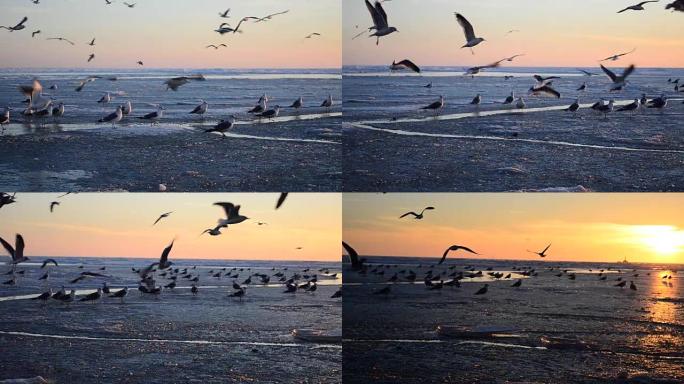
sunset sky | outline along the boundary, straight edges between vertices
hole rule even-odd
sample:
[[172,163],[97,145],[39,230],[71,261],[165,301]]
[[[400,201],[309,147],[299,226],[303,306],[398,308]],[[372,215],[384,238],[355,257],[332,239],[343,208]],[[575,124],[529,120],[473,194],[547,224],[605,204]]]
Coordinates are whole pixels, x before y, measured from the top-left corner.
[[[684,263],[684,194],[436,194],[344,194],[344,240],[350,243],[361,255],[423,256],[437,257],[452,243],[468,246],[481,253],[483,258],[522,259],[541,259],[525,250],[540,251],[552,242],[546,261],[621,261],[625,256],[630,262]],[[427,206],[434,206],[436,210],[427,212],[421,221],[408,218],[397,219],[404,212],[420,210]],[[461,253],[451,257],[472,257]]]
[[[130,0],[137,5],[131,10],[119,0],[108,6],[104,0],[46,0],[37,5],[28,0],[3,0],[0,25],[15,25],[26,15],[29,19],[24,30],[12,32],[0,29],[0,49],[3,53],[0,67],[55,67],[120,68],[135,67],[138,60],[143,60],[148,68],[339,68],[341,61],[341,2],[337,0],[261,0],[239,1],[211,0],[194,1],[186,0]],[[270,21],[256,24],[251,22],[242,26],[243,34],[228,34],[221,36],[214,31],[224,20],[234,26],[245,16],[262,16],[288,10],[287,14],[275,17]],[[225,43],[230,47],[221,50],[205,49],[206,45]],[[44,39],[61,36],[72,40],[76,45]],[[223,19],[217,14],[231,7],[231,18]],[[313,32],[322,33],[319,37],[308,39],[303,38]],[[97,54],[92,63],[85,62],[91,53]],[[41,34],[31,39],[31,31],[42,30]],[[86,44],[96,37],[96,47],[91,47]]]
[[[383,3],[390,24],[400,31],[382,39],[378,48],[374,38],[361,37],[351,41],[354,35],[373,24],[363,0],[345,0],[343,12],[344,65],[388,65],[392,60],[411,59],[419,65],[468,66],[488,64],[499,59],[521,53],[527,54],[506,66],[598,66],[597,61],[608,56],[637,48],[636,53],[617,62],[624,64],[634,63],[639,67],[684,67],[684,15],[664,10],[666,2],[645,5],[646,11],[615,13],[619,10],[639,2],[631,0],[593,0],[571,1],[507,0],[395,0]],[[477,36],[488,40],[475,47],[475,56],[467,49],[459,49],[465,42],[464,35],[454,16],[454,11],[463,14],[473,25]],[[506,35],[511,30],[521,31]]]
[[[341,194],[291,194],[279,211],[274,209],[278,194],[268,193],[242,194],[167,194],[149,193],[131,194],[81,193],[57,199],[58,193],[28,194],[19,193],[17,203],[0,208],[0,236],[14,244],[15,233],[22,233],[26,242],[26,255],[31,256],[70,256],[159,257],[162,250],[176,236],[172,257],[181,258],[274,260],[309,260],[340,261],[339,245],[341,240]],[[206,228],[213,227],[218,219],[224,215],[222,208],[211,205],[219,200],[243,205],[239,213],[251,218],[243,223],[226,228],[220,236],[199,235]],[[159,215],[170,210],[175,212],[152,227]],[[56,200],[62,202],[51,215],[49,211],[50,202]],[[0,260],[7,261],[6,252],[2,248]],[[265,222],[269,225],[257,226],[257,221]]]

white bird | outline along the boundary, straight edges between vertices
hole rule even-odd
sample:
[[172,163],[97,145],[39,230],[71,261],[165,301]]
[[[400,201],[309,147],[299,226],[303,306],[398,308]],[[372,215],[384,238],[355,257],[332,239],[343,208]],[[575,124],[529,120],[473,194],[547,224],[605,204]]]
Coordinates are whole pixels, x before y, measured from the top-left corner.
[[516,104],[516,108],[519,109],[523,109],[527,106],[526,105],[523,98],[522,97],[518,97]]
[[13,110],[9,107],[6,107],[2,116],[0,116],[0,125],[5,125],[10,123],[10,111]]
[[107,92],[103,97],[98,100],[98,103],[103,104],[108,104],[110,101],[111,103],[111,96],[109,92]]
[[379,45],[379,41],[380,37],[386,36],[394,32],[399,32],[395,27],[390,27],[388,23],[387,15],[382,6],[381,2],[376,0],[374,7],[368,0],[365,1],[366,6],[371,15],[373,22],[374,26],[369,28],[369,31],[375,30],[375,32],[368,37],[376,37],[376,45]]
[[226,227],[229,225],[239,224],[248,219],[248,217],[239,214],[240,205],[235,205],[231,203],[227,202],[218,202],[213,204],[222,207],[224,210],[226,215],[226,219],[219,219],[218,222],[219,227]]
[[476,37],[475,34],[474,29],[472,25],[465,17],[458,13],[455,14],[457,21],[462,28],[464,32],[466,40],[466,44],[461,47],[462,48],[469,47],[474,55],[472,48],[476,46],[485,40],[484,38]]
[[61,117],[63,116],[65,111],[65,107],[63,102],[60,102],[57,107],[55,107],[52,111],[52,116],[55,117]]
[[122,108],[122,112],[124,116],[129,115],[131,114],[133,110],[132,107],[131,103],[128,99],[123,105]]
[[615,61],[619,60],[620,57],[628,55],[634,52],[635,52],[636,48],[634,48],[634,49],[628,52],[617,54],[604,58],[606,59],[599,60],[602,61]]
[[156,123],[157,122],[163,117],[163,111],[166,109],[161,105],[160,104],[155,112],[153,112],[149,113],[141,117],[138,117],[138,119],[146,120],[150,120]]

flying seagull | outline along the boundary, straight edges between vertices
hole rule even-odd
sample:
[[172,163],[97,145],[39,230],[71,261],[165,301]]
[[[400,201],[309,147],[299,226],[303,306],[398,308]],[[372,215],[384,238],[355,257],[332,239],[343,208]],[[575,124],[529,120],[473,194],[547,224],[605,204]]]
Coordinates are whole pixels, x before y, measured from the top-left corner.
[[130,8],[134,8],[137,3],[130,4],[126,2],[123,2],[123,4]]
[[581,72],[585,75],[591,77],[591,76],[595,76],[597,74],[581,69],[578,68],[577,70]]
[[627,7],[617,12],[617,13],[621,13],[629,10],[638,11],[644,10],[643,4],[659,2],[659,0],[651,0],[649,1],[645,1],[638,3],[638,4]]
[[354,270],[359,270],[361,269],[363,264],[363,260],[359,259],[359,256],[357,252],[349,245],[343,241],[342,244],[344,248],[347,252],[350,258],[351,263],[353,271]]
[[476,46],[486,40],[475,36],[474,28],[466,18],[459,13],[455,13],[457,21],[462,28],[465,35],[466,40],[466,44],[461,47],[462,48],[469,47],[474,55],[472,48]]
[[27,17],[24,17],[19,23],[12,27],[0,26],[0,28],[2,28],[6,29],[11,32],[25,29],[25,25],[24,25],[28,19]]
[[251,16],[244,18],[247,19],[254,19],[256,23],[263,22],[271,20],[274,16],[281,15],[285,14],[289,12],[289,9],[284,11],[270,14],[266,16],[262,17],[257,17]]
[[454,251],[463,250],[470,253],[478,255],[480,254],[467,247],[458,245],[452,245],[444,251],[443,255],[438,264],[442,264],[445,260],[447,256],[447,255],[450,251]]
[[676,0],[671,3],[666,5],[665,9],[672,9],[673,11],[677,11],[684,12],[684,0]]
[[310,39],[314,36],[321,36],[321,34],[316,32],[315,32],[313,33],[312,33],[306,36],[305,39]]
[[284,192],[280,194],[276,204],[275,210],[279,209],[282,206],[286,199],[288,195],[288,192]]
[[505,60],[506,59],[504,59],[493,63],[485,65],[471,67],[466,70],[465,75],[473,75],[477,74],[486,69],[491,68],[496,68],[500,66],[501,62]]
[[223,18],[228,18],[230,17],[229,14],[231,10],[229,7],[225,12],[219,12],[219,16]]
[[235,28],[230,27],[230,23],[223,23],[214,31],[222,35],[229,33],[241,33],[243,32],[239,30],[242,23],[248,19],[244,18],[240,20]]
[[408,59],[404,59],[399,62],[393,61],[393,62],[390,66],[390,71],[395,71],[404,69],[408,69],[414,72],[419,73],[421,72],[421,69],[414,63],[410,60]]
[[551,244],[551,242],[545,249],[540,252],[528,251],[528,252],[536,254],[541,257],[543,258],[547,256],[546,251],[550,248]]
[[221,47],[227,47],[227,45],[222,43],[222,44],[217,45],[211,44],[206,46],[205,48],[215,48],[213,49],[217,50]]
[[37,30],[33,32],[32,33],[32,38],[36,36],[34,35],[40,34],[41,32],[41,30]]
[[56,201],[52,201],[54,202],[51,202],[50,207],[50,212],[52,213],[54,209],[54,207],[60,205],[60,203]]
[[88,58],[87,62],[91,62],[95,57],[95,54],[90,54]]
[[399,32],[395,27],[389,27],[388,22],[387,15],[382,6],[380,1],[376,1],[374,6],[367,0],[365,0],[366,6],[371,15],[373,22],[374,26],[369,28],[369,31],[375,30],[375,32],[368,37],[376,37],[376,45],[379,45],[379,41],[380,37],[386,36],[394,32]]
[[611,80],[613,84],[610,91],[618,91],[623,89],[626,85],[626,80],[629,75],[635,70],[635,66],[631,65],[624,70],[621,76],[618,76],[613,72],[607,68],[602,65],[600,65],[601,68]]
[[0,242],[12,258],[10,262],[13,266],[22,262],[28,261],[30,259],[24,256],[24,251],[25,245],[23,237],[19,234],[16,234],[15,242],[15,246],[14,248],[6,241],[0,236]]
[[40,268],[43,269],[47,266],[47,264],[51,263],[55,265],[55,266],[59,266],[56,260],[52,258],[49,258],[44,260]]
[[167,212],[160,215],[153,224],[153,226],[155,225],[161,220],[168,217],[174,211],[169,211],[171,212]]
[[412,211],[405,213],[399,217],[400,219],[410,215],[414,216],[414,219],[419,220],[423,219],[424,215],[424,212],[427,210],[434,210],[435,208],[431,206],[429,206],[425,208],[418,214]]
[[72,46],[76,44],[68,39],[61,37],[52,37],[50,38],[45,39],[48,40],[52,40],[63,41],[68,43],[72,45]]
[[634,49],[628,52],[616,54],[605,58],[599,61],[615,61],[619,60],[622,56],[625,56],[630,54],[636,51],[636,48],[634,48]]
[[96,39],[94,38],[87,44],[90,46],[95,46],[95,43]]
[[551,83],[550,82],[543,85],[538,85],[534,86],[529,89],[530,94],[537,95],[544,95],[551,96],[556,98],[560,98],[560,93],[551,87]]
[[175,241],[172,241],[171,244],[166,247],[163,251],[158,262],[154,262],[147,267],[143,269],[141,269],[139,275],[143,279],[151,272],[154,267],[158,267],[159,271],[170,267],[173,263],[167,259],[171,251]]
[[229,225],[238,224],[248,219],[248,217],[239,214],[240,205],[234,205],[233,203],[225,202],[217,202],[212,205],[221,206],[224,210],[226,215],[226,219],[219,219],[218,224],[222,227],[226,227]]

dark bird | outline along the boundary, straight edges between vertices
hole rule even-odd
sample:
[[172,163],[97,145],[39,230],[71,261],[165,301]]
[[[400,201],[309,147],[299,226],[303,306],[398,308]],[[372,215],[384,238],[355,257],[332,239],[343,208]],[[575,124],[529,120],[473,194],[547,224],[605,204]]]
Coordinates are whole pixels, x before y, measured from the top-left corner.
[[229,14],[231,10],[229,7],[225,12],[219,12],[219,16],[223,18],[228,18],[230,17]]
[[637,289],[636,285],[632,282],[634,281],[630,281],[630,289],[636,291]]
[[310,39],[315,36],[321,36],[321,34],[316,32],[312,33],[308,34],[310,35],[305,36],[305,39]]
[[543,258],[547,256],[546,251],[550,248],[551,244],[551,242],[543,251],[539,252],[529,251],[528,249],[528,252],[535,254]]
[[673,11],[677,11],[684,12],[684,0],[676,0],[671,3],[666,5],[665,9],[672,9]]
[[580,108],[579,99],[576,99],[570,106],[565,109],[565,111],[575,112]]
[[279,196],[277,201],[275,209],[277,210],[278,209],[282,206],[288,196],[289,193],[287,192],[281,192]]
[[619,60],[619,58],[630,54],[634,52],[635,52],[636,48],[634,48],[634,49],[628,52],[616,54],[605,58],[599,61],[615,61]]
[[373,294],[380,295],[388,295],[391,291],[391,287],[392,286],[388,285],[387,286],[377,291],[373,292]]
[[419,214],[412,211],[408,212],[404,214],[399,217],[400,219],[410,215],[414,216],[414,219],[419,220],[423,219],[424,215],[424,212],[427,210],[434,210],[435,208],[431,206],[424,208]]
[[45,259],[41,265],[41,267],[39,268],[44,269],[47,265],[47,264],[51,263],[55,265],[56,266],[58,266],[58,264],[56,260],[52,258],[47,258],[49,259]]
[[155,225],[161,220],[168,217],[174,211],[172,211],[161,214],[161,215],[157,218],[153,224],[153,226]]
[[21,30],[25,29],[25,25],[24,25],[28,20],[27,16],[26,18],[25,16],[19,23],[12,27],[0,26],[0,28],[2,28],[6,29],[10,32],[18,31]]
[[484,38],[476,37],[473,26],[465,17],[458,13],[455,13],[456,18],[458,23],[462,28],[466,39],[466,44],[460,48],[466,48],[466,47],[470,48],[472,53],[474,54],[472,48],[486,40]]
[[454,251],[463,250],[470,253],[478,255],[480,254],[467,247],[458,245],[452,245],[444,251],[443,255],[438,264],[442,264],[445,260],[447,256],[447,255],[450,251]]
[[613,72],[601,64],[600,67],[604,72],[611,80],[613,84],[610,91],[617,91],[622,90],[625,86],[627,77],[634,72],[636,66],[631,65],[623,71],[622,75],[618,76]]
[[109,295],[110,298],[119,298],[123,300],[123,299],[128,293],[128,289],[129,288],[125,287],[124,288]]
[[368,37],[376,37],[376,45],[379,45],[379,41],[380,37],[386,36],[394,32],[399,32],[395,27],[390,27],[388,23],[388,18],[386,13],[381,4],[381,2],[376,0],[374,5],[367,0],[365,0],[365,4],[367,8],[371,15],[373,22],[373,26],[369,28],[369,31],[376,31]]
[[351,263],[352,269],[355,270],[360,270],[363,266],[363,261],[359,259],[359,256],[357,252],[349,245],[343,241],[342,244],[344,248],[347,252],[349,256]]
[[217,45],[211,44],[206,46],[205,48],[215,48],[213,49],[217,50],[222,47],[227,47],[227,45],[222,43],[222,44]]
[[91,62],[95,57],[95,54],[90,54],[88,58],[87,62]]
[[62,41],[66,42],[72,45],[72,46],[76,44],[68,39],[61,37],[53,37],[51,38],[47,38],[47,40],[51,40]]
[[87,44],[90,46],[95,46],[95,43],[96,39],[94,38]]
[[36,36],[34,35],[40,34],[41,32],[41,30],[37,30],[33,32],[32,33],[32,38]]
[[336,291],[331,297],[332,298],[338,298],[342,297],[342,290],[340,289]]
[[226,139],[225,132],[226,132],[230,130],[235,124],[236,119],[234,115],[232,115],[226,120],[222,120],[217,124],[213,127],[205,130],[205,132],[209,133],[212,132],[216,132],[221,133],[222,137]]
[[140,270],[139,275],[143,279],[156,267],[161,270],[169,268],[173,263],[167,259],[171,251],[175,241],[172,241],[171,244],[166,247],[163,251],[160,257],[159,261],[151,264],[145,268]]
[[475,295],[482,295],[487,293],[489,284],[486,284],[476,292],[475,291]]
[[144,65],[143,61],[137,61],[137,64],[141,66],[145,66]]
[[132,4],[125,2],[123,2],[123,4],[130,8],[134,8],[137,3],[132,3]]
[[414,63],[410,60],[409,59],[405,59],[398,62],[394,61],[393,62],[390,67],[390,70],[394,71],[404,69],[408,69],[416,73],[421,73],[421,69]]
[[25,243],[23,238],[20,234],[16,234],[15,242],[15,246],[14,248],[6,241],[0,236],[0,242],[12,258],[10,262],[14,267],[18,264],[29,260],[29,258],[24,256]]
[[37,296],[32,298],[32,300],[40,300],[45,301],[52,297],[52,290],[49,290]]
[[659,0],[648,0],[650,1],[645,1],[638,3],[638,4],[627,7],[617,12],[617,13],[621,13],[630,10],[637,11],[644,10],[644,9],[643,5],[648,3],[659,2]]
[[522,279],[518,279],[516,282],[511,285],[511,287],[520,287],[522,283]]
[[423,110],[433,110],[437,111],[441,110],[444,106],[444,97],[440,95],[439,100],[432,103],[426,106],[421,108]]
[[96,292],[91,293],[81,298],[79,301],[95,301],[99,300],[102,296],[102,289],[100,288],[98,288]]
[[191,288],[191,292],[193,295],[197,295],[198,291],[198,287],[194,284],[192,284]]
[[50,212],[52,213],[54,209],[54,207],[60,205],[60,203],[56,201],[52,201],[54,202],[51,202],[50,207]]
[[626,283],[627,283],[626,280],[624,281],[622,281],[615,285],[617,287],[621,287],[621,288],[625,287]]
[[542,95],[551,96],[556,98],[560,98],[561,94],[553,88],[552,87],[550,83],[546,83],[542,85],[537,85],[532,87],[529,89],[529,93],[535,95]]

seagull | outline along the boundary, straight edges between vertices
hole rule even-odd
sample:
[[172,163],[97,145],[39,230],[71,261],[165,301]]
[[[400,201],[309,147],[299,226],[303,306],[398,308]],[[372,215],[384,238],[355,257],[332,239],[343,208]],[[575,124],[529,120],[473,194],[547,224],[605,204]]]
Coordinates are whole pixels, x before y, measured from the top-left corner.
[[222,43],[222,44],[217,45],[211,44],[206,46],[205,48],[215,48],[213,49],[217,50],[221,47],[227,47],[227,45]]
[[2,28],[6,29],[10,32],[17,31],[25,29],[25,25],[24,25],[28,20],[27,16],[26,18],[25,16],[19,23],[12,27],[0,26],[0,28]]
[[144,65],[143,61],[137,61],[137,64],[141,66],[145,66]]
[[504,105],[511,104],[512,104],[515,99],[515,96],[513,90],[510,95],[505,99],[503,103]]
[[116,111],[98,120],[98,122],[102,123],[105,122],[110,122],[113,124],[118,123],[116,122],[122,121],[121,120],[123,116],[122,107],[118,105]]
[[474,54],[472,48],[476,46],[486,40],[475,36],[475,33],[473,27],[467,19],[459,13],[455,13],[457,21],[462,28],[464,32],[466,40],[466,44],[460,48],[464,48],[466,47],[470,48],[472,53]]
[[91,76],[79,82],[79,84],[75,90],[77,92],[81,92],[85,86],[85,85],[98,79],[100,77],[96,76]]
[[180,86],[187,84],[190,80],[188,77],[182,76],[184,77],[176,77],[168,80],[163,83],[167,86],[167,90],[170,89],[173,91],[177,91]]
[[238,290],[237,290],[229,295],[229,297],[238,297],[240,301],[242,301],[242,297],[245,296],[246,292],[246,288],[242,287]]
[[49,259],[44,260],[40,268],[43,269],[47,266],[47,264],[51,263],[55,265],[56,266],[58,266],[58,264],[56,260],[52,258],[47,258]]
[[565,111],[576,112],[580,107],[579,102],[579,98],[577,98],[569,107],[565,109]]
[[560,79],[561,78],[557,76],[543,77],[539,75],[534,75],[535,80],[538,82],[536,86],[541,86],[549,84],[550,85],[551,84],[551,80],[558,79]]
[[489,284],[486,284],[476,292],[475,295],[483,295],[487,293]]
[[267,107],[267,102],[268,104],[267,98],[263,97],[262,96],[259,101],[255,107],[248,111],[248,113],[260,113],[265,111]]
[[140,270],[139,275],[144,280],[150,272],[156,267],[160,270],[166,269],[172,266],[174,262],[168,261],[168,257],[171,251],[175,241],[172,241],[171,244],[166,247],[163,251],[158,262],[154,262],[147,267]]
[[434,210],[435,208],[431,206],[429,206],[425,208],[418,214],[412,211],[408,212],[404,214],[399,217],[400,219],[405,217],[409,215],[413,215],[414,217],[414,219],[419,220],[423,219],[424,215],[424,212],[427,210]]
[[522,283],[522,279],[518,279],[516,282],[511,285],[511,287],[520,287]]
[[639,98],[635,98],[633,102],[627,105],[623,106],[617,110],[618,112],[621,111],[633,111],[638,109],[641,105],[640,99]]
[[546,95],[551,96],[556,98],[560,98],[560,93],[551,87],[551,83],[544,83],[546,84],[540,86],[538,85],[534,86],[529,89],[529,93],[533,95]]
[[91,293],[81,298],[79,301],[95,301],[99,300],[102,296],[102,288],[98,288],[96,292]]
[[578,89],[577,87],[577,91],[586,91],[587,87],[586,82],[584,82]]
[[342,297],[342,291],[343,290],[339,289],[329,298],[338,298]]
[[52,297],[52,291],[50,288],[49,290],[37,296],[32,298],[32,300],[40,300],[45,301]]
[[64,114],[65,110],[64,103],[62,102],[60,102],[57,107],[53,108],[52,112],[52,116],[55,117],[62,117]]
[[301,96],[296,100],[294,101],[290,107],[291,108],[299,109],[300,108],[303,106],[303,99]]
[[229,14],[231,10],[229,7],[225,12],[219,12],[219,16],[223,18],[228,18],[230,17]]
[[52,201],[54,202],[51,202],[50,207],[50,212],[52,213],[54,209],[54,207],[60,205],[60,203],[56,201]]
[[628,52],[616,54],[605,58],[599,61],[616,61],[620,59],[620,57],[631,54],[632,53],[637,49],[635,47],[634,49]]
[[214,228],[209,228],[202,232],[200,236],[206,233],[208,233],[212,236],[217,236],[221,235],[220,229],[223,227],[220,225],[219,225]]
[[9,107],[6,107],[4,112],[2,116],[0,116],[0,125],[5,125],[10,123],[10,111],[13,110]]
[[326,107],[324,108],[330,109],[333,105],[333,101],[332,96],[330,93],[327,98],[322,102],[321,107]]
[[597,74],[581,69],[576,69],[581,72],[585,75],[591,77],[591,76],[595,76]]
[[226,227],[229,225],[238,224],[248,219],[248,217],[239,214],[240,205],[235,205],[231,203],[227,202],[217,202],[212,205],[221,206],[224,210],[226,215],[226,219],[219,219],[218,224],[222,227]]
[[278,117],[280,111],[280,107],[281,106],[277,105],[273,108],[265,111],[256,115],[259,117],[264,117],[270,119]]
[[621,76],[617,76],[616,74],[607,68],[602,65],[599,66],[606,74],[611,80],[613,84],[610,90],[613,91],[618,91],[623,89],[626,85],[626,80],[629,75],[635,70],[635,66],[631,65],[624,70]]
[[153,226],[157,224],[157,223],[163,219],[168,217],[174,211],[169,211],[171,212],[167,212],[160,215],[153,224]]
[[289,12],[289,10],[285,10],[285,11],[275,13],[262,17],[256,17],[252,16],[244,18],[246,19],[252,19],[256,20],[255,23],[263,22],[271,20],[274,16],[285,14]]
[[41,33],[41,30],[37,30],[31,33],[33,39],[33,37],[36,37],[34,36]]
[[222,35],[229,33],[243,33],[239,29],[242,23],[248,19],[244,18],[240,20],[235,28],[230,27],[230,24],[226,23],[223,23],[214,31]]
[[25,245],[23,237],[20,234],[16,234],[15,242],[15,246],[14,248],[6,241],[0,236],[0,242],[9,254],[12,260],[10,262],[13,266],[13,268],[18,264],[29,260],[29,258],[24,256],[24,249]]
[[124,288],[109,295],[110,298],[120,298],[123,302],[124,297],[128,294],[128,289],[129,288],[125,287]]
[[676,0],[671,3],[666,5],[665,9],[673,9],[673,11],[677,11],[684,12],[684,0]]
[[111,100],[112,99],[110,94],[111,93],[107,92],[96,102],[105,105],[103,104],[108,104]]
[[365,1],[366,6],[371,15],[373,22],[374,26],[369,28],[369,31],[375,30],[375,33],[374,33],[368,37],[376,37],[376,45],[379,45],[379,41],[380,37],[386,36],[394,32],[399,32],[395,27],[390,27],[388,24],[387,15],[382,6],[380,1],[376,1],[374,6],[367,0]]
[[222,120],[216,125],[213,127],[205,130],[205,132],[220,132],[225,139],[225,133],[233,127],[235,123],[236,119],[234,115],[230,115],[228,119]]
[[134,8],[137,3],[130,4],[126,2],[123,2],[123,4],[130,8]]
[[191,292],[193,295],[197,295],[198,291],[198,287],[194,284],[192,284],[191,288]]
[[312,33],[306,36],[305,39],[310,39],[314,36],[321,36],[321,34],[316,32],[315,32],[313,33]]
[[280,194],[276,204],[275,210],[279,209],[282,206],[286,199],[289,193],[285,192],[284,192]]
[[95,54],[90,54],[88,58],[87,62],[91,62],[95,57]]
[[438,264],[442,264],[445,260],[447,256],[447,255],[450,251],[454,251],[463,250],[470,253],[478,255],[480,254],[471,249],[467,247],[458,245],[452,245],[444,251],[443,255]]
[[665,95],[661,95],[661,96],[652,100],[647,103],[647,108],[652,108],[661,109],[661,110],[667,106],[668,99]]
[[[65,303],[69,303],[74,301],[75,295],[75,290],[72,289],[68,295],[67,294],[63,294],[57,297],[56,298],[56,299],[61,301]],[[55,297],[53,294],[53,298],[55,298]]]
[[202,100],[202,103],[196,107],[190,112],[188,113],[193,114],[203,115],[206,114],[208,108],[208,104],[206,101]]
[[630,10],[637,11],[644,10],[644,9],[643,5],[649,3],[659,2],[659,0],[652,0],[648,1],[644,1],[639,3],[638,4],[627,7],[617,12],[617,13],[621,13]]
[[122,112],[124,116],[129,115],[131,114],[133,110],[132,107],[131,103],[128,99],[122,106]]
[[342,240],[342,244],[344,248],[347,252],[349,256],[351,264],[352,270],[359,270],[363,268],[363,264],[364,260],[359,258],[359,256],[355,249],[350,246],[350,245],[343,241]]
[[52,40],[63,41],[68,43],[72,45],[72,46],[76,44],[68,39],[61,37],[51,37],[53,38],[48,38],[45,40]]
[[632,282],[634,281],[630,281],[630,289],[636,291],[637,289],[636,285]]
[[482,99],[480,94],[477,94],[470,103],[472,105],[478,105],[480,104]]
[[444,106],[444,97],[440,95],[439,100],[427,106],[421,108],[421,109],[426,110],[433,110],[437,111],[441,110]]
[[421,69],[414,63],[410,60],[408,59],[404,59],[399,62],[393,61],[393,62],[390,66],[390,71],[395,71],[404,69],[408,69],[414,72],[419,73],[421,72]]
[[551,244],[551,242],[543,251],[539,252],[529,251],[528,249],[528,252],[536,254],[542,258],[546,257],[547,256],[546,251],[550,248]]
[[157,111],[149,113],[143,116],[139,117],[138,118],[138,119],[149,120],[156,122],[163,117],[163,111],[166,109],[162,106],[160,104],[157,108]]

